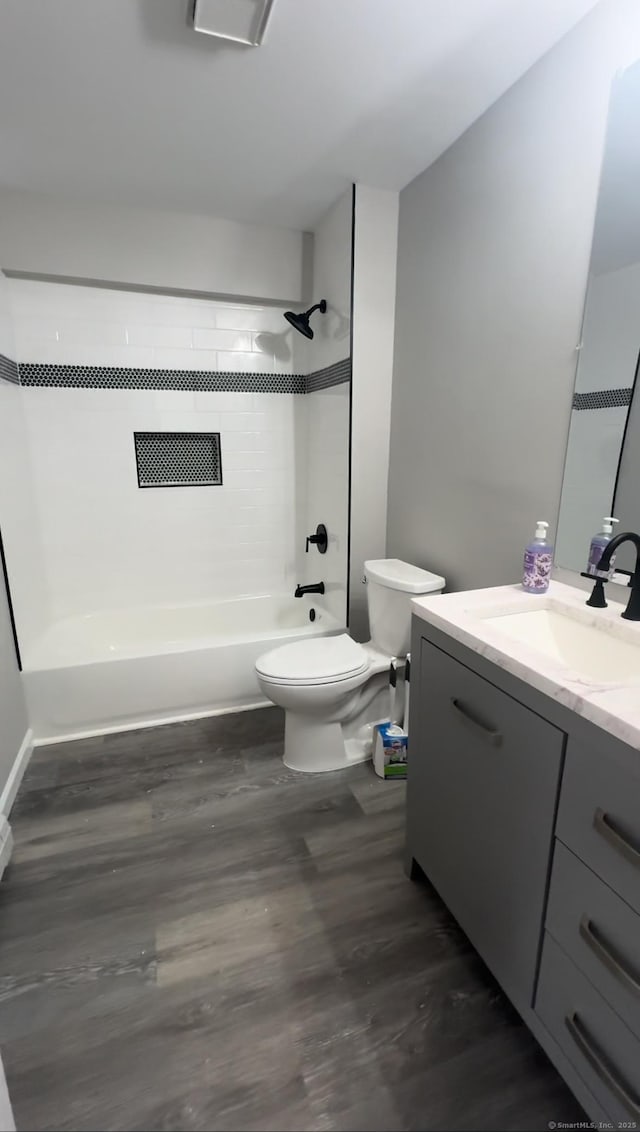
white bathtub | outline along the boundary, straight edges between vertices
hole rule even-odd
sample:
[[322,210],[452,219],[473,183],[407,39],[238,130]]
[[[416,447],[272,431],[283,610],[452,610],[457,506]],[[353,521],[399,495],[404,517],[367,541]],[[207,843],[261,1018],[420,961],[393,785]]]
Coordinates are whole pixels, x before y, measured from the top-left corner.
[[[306,599],[295,599],[290,596],[261,596],[200,605],[151,607],[102,612],[61,621],[51,626],[23,658],[24,683],[35,740],[46,741],[92,734],[265,705],[255,677],[254,664],[260,654],[282,642],[344,631],[335,619]],[[310,621],[311,609],[315,610],[315,621]]]

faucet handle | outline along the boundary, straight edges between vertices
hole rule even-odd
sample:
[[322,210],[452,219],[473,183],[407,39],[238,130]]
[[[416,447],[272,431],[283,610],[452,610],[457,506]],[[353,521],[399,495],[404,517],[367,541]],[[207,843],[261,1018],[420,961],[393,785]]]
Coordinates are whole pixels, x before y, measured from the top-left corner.
[[590,596],[587,600],[585,604],[593,608],[607,608],[608,606],[605,596],[604,584],[607,579],[595,576],[586,572],[581,572],[581,576],[586,578],[594,582],[593,590]]
[[317,527],[315,533],[307,536],[305,552],[308,553],[310,544],[316,545],[320,554],[325,554],[328,546],[328,536],[326,526],[320,522]]

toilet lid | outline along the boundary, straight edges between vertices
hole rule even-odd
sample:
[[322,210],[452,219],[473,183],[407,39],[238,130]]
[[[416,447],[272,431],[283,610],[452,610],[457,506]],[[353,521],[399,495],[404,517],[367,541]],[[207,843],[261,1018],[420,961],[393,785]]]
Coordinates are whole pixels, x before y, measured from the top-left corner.
[[366,651],[346,634],[334,636],[312,638],[276,648],[260,657],[256,664],[257,673],[267,680],[290,685],[307,685],[328,683],[359,674],[369,666]]

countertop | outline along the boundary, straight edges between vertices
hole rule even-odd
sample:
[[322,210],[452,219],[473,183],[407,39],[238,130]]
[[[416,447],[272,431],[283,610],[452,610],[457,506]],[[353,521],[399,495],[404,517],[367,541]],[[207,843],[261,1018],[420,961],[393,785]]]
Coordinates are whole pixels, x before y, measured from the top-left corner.
[[508,636],[492,623],[481,619],[489,610],[493,616],[522,612],[530,608],[568,608],[571,615],[584,624],[598,626],[613,635],[640,645],[640,622],[621,621],[620,614],[624,606],[608,597],[610,603],[607,609],[591,609],[585,605],[586,594],[581,590],[557,581],[551,581],[547,595],[526,594],[519,585],[497,587],[417,598],[412,601],[413,613],[457,641],[636,749],[640,751],[640,679],[636,683],[587,681],[564,664],[530,645]]

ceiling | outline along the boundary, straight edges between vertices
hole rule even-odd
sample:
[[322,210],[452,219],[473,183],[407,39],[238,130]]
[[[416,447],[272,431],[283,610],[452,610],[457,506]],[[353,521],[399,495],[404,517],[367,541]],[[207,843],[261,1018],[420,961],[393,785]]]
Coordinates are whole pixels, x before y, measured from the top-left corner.
[[400,189],[428,165],[591,8],[597,0],[276,0],[264,47],[256,49],[220,43],[187,27],[188,0],[0,0],[0,186],[77,199],[200,212],[245,221],[308,229],[353,179],[379,188]]

